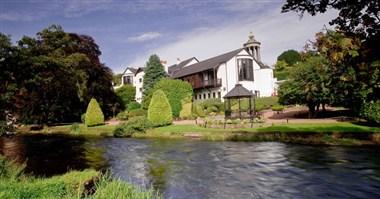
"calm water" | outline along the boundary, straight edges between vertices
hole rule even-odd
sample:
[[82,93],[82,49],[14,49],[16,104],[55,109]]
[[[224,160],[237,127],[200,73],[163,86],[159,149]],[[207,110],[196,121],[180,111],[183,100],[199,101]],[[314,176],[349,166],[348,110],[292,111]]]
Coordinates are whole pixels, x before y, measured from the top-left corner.
[[141,186],[147,187],[152,186],[162,192],[166,198],[224,198],[228,199],[237,198],[380,198],[380,148],[336,147],[314,147],[298,145],[292,145],[274,142],[254,142],[250,143],[234,142],[176,141],[121,139],[112,138],[96,139],[72,138],[56,136],[27,136],[23,137],[0,138],[0,153],[12,158],[19,162],[27,162],[26,172],[48,176],[63,173],[71,169],[94,168],[98,169],[109,168],[114,176]]

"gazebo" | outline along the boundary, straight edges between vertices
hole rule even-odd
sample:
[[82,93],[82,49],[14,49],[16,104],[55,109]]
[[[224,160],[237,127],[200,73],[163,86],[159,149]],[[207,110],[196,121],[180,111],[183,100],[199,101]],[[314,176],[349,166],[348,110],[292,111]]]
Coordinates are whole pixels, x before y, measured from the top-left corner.
[[[234,88],[227,93],[223,98],[224,98],[225,113],[225,120],[238,118],[240,119],[249,118],[252,124],[255,111],[255,105],[254,101],[255,99],[255,95],[250,91],[244,87],[240,84],[236,84]],[[231,101],[237,101],[238,108],[238,112],[232,110],[231,103]],[[245,100],[244,99],[248,100],[248,106],[242,112],[242,100]],[[247,106],[247,104],[244,104],[244,106]],[[246,103],[246,101],[243,102]]]

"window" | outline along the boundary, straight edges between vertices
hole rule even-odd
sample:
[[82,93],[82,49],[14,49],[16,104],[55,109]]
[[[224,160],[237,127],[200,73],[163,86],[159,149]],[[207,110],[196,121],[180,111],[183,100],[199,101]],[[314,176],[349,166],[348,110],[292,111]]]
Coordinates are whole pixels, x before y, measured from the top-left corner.
[[123,84],[132,84],[132,77],[130,76],[123,76]]
[[202,95],[200,93],[199,95],[199,99],[201,100],[202,99]]
[[141,83],[142,82],[142,78],[139,78],[139,82]]
[[208,98],[211,98],[211,93],[208,93]]
[[213,94],[213,98],[216,98],[216,95],[214,91]]
[[206,94],[204,92],[203,97],[205,100],[206,98]]
[[197,100],[197,95],[196,96],[195,94],[194,99]]
[[139,91],[142,92],[142,88],[139,88]]
[[252,81],[254,80],[253,75],[253,61],[251,59],[243,58],[237,60],[238,65],[239,81]]
[[221,92],[218,92],[218,97],[220,100],[221,96]]

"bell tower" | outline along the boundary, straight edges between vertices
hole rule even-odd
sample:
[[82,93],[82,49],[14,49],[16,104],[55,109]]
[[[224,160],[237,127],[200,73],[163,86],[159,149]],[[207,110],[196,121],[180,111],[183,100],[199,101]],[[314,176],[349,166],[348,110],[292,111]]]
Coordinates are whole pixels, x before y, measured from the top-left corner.
[[248,38],[249,38],[248,40],[243,46],[251,56],[253,56],[257,61],[261,62],[260,47],[261,43],[256,40],[255,40],[254,36],[252,32],[250,32]]

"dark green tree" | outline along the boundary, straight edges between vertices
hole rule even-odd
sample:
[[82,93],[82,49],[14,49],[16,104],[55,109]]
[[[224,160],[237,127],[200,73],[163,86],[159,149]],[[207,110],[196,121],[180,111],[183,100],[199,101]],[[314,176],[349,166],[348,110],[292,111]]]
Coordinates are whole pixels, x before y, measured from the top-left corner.
[[136,90],[134,86],[130,85],[123,85],[123,86],[117,89],[116,92],[117,96],[120,98],[123,103],[122,105],[125,107],[127,107],[129,103],[133,101],[135,97]]
[[149,105],[149,103],[146,103],[147,97],[150,91],[159,80],[167,76],[166,71],[165,73],[164,67],[161,63],[160,58],[156,55],[151,55],[148,61],[144,70],[143,87],[143,108],[147,109],[148,107],[144,105]]
[[277,57],[277,61],[284,61],[290,66],[295,64],[300,61],[301,61],[301,56],[299,52],[295,50],[291,49],[286,51],[285,51],[282,53]]
[[186,81],[164,78],[157,82],[146,97],[145,103],[150,103],[151,98],[153,93],[158,90],[162,90],[166,95],[168,99],[171,106],[173,117],[179,117],[179,114],[182,108],[182,103],[180,102],[186,98],[191,98],[193,93],[192,86],[187,82]]
[[[79,35],[72,33],[65,33],[61,26],[53,25],[39,32],[35,38],[25,36],[14,46],[10,47],[14,52],[7,54],[12,55],[5,58],[1,64],[2,69],[1,78],[1,85],[6,85],[0,88],[2,100],[7,101],[1,105],[8,106],[5,110],[10,110],[21,122],[28,123],[43,123],[62,122],[79,121],[81,115],[86,109],[87,105],[92,97],[96,97],[105,111],[106,116],[110,116],[112,113],[110,106],[118,101],[118,99],[112,88],[112,75],[111,70],[99,62],[100,51],[92,38],[88,36]],[[1,35],[1,43],[5,46],[7,39]]]
[[330,88],[332,87],[331,82],[331,78],[329,72],[329,67],[327,61],[323,57],[319,56],[314,56],[304,59],[306,60],[295,65],[291,72],[289,80],[280,85],[279,92],[279,102],[284,105],[295,104],[302,104],[306,105],[309,109],[309,118],[314,117],[321,104],[324,110],[325,105],[330,104],[331,100],[331,95]]

